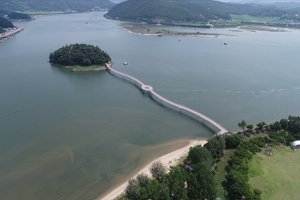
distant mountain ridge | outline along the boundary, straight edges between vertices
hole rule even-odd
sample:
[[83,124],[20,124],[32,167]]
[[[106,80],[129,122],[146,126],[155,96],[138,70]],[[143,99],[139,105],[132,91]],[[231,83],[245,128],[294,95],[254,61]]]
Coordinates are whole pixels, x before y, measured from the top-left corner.
[[0,7],[2,10],[17,11],[62,11],[71,10],[80,12],[84,12],[103,9],[108,9],[112,8],[115,4],[108,0],[0,0]]
[[[175,0],[178,1],[187,2],[205,6],[221,11],[222,11],[228,14],[243,15],[247,15],[259,17],[277,17],[283,19],[287,19],[300,20],[299,16],[300,12],[300,7],[296,7],[297,3],[292,3],[290,4],[295,6],[287,8],[289,7],[282,8],[277,5],[281,5],[280,3],[270,4],[262,4],[248,3],[244,4],[234,3],[224,2],[209,0]],[[283,3],[281,4],[283,5],[287,5],[287,3]]]
[[108,18],[130,21],[160,22],[206,22],[213,19],[231,19],[230,15],[222,11],[207,7],[207,6],[200,5],[189,2],[181,1],[159,0],[129,0],[116,5],[105,15]]

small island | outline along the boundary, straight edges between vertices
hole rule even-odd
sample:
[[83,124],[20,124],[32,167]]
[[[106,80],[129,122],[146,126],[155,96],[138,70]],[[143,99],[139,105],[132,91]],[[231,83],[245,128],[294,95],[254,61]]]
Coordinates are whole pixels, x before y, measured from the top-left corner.
[[104,51],[102,50],[97,46],[84,44],[80,44],[76,43],[76,44],[67,45],[63,47],[60,48],[54,52],[50,53],[49,59],[51,64],[60,67],[70,69],[75,72],[78,71],[96,71],[105,70],[105,63],[109,63],[111,61],[111,57]]

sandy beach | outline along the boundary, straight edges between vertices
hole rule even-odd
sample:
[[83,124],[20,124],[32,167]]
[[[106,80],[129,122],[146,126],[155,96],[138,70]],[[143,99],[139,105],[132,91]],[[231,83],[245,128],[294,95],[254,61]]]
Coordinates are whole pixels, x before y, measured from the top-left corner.
[[[138,174],[143,173],[151,177],[150,167],[155,161],[159,161],[163,163],[163,164],[169,171],[170,166],[173,166],[177,164],[177,160],[188,153],[190,147],[201,145],[203,146],[207,141],[205,140],[191,140],[188,145],[184,146],[184,147],[167,154],[156,159],[152,161],[148,164],[140,171],[132,177],[130,178],[135,178]],[[128,179],[127,181],[115,189],[110,193],[104,197],[103,198],[99,197],[95,200],[111,200],[116,198],[124,192],[127,186]]]

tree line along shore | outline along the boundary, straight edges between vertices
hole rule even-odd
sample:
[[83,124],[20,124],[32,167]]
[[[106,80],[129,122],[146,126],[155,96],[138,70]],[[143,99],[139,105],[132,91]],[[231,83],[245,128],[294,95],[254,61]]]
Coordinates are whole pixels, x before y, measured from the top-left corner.
[[[259,200],[267,196],[273,199],[268,190],[269,184],[280,184],[275,182],[271,183],[266,182],[261,184],[252,181],[253,173],[257,173],[256,169],[250,169],[257,164],[252,159],[272,157],[272,152],[276,153],[282,150],[287,154],[297,156],[297,154],[293,154],[293,150],[289,147],[294,140],[300,140],[300,117],[296,116],[289,116],[288,119],[282,119],[273,123],[267,124],[264,122],[257,123],[255,128],[252,124],[247,124],[244,120],[237,125],[243,130],[225,137],[219,136],[212,137],[204,146],[199,146],[191,147],[186,158],[176,166],[171,167],[168,173],[165,165],[155,161],[150,168],[151,178],[144,174],[140,174],[129,180],[125,192],[116,199],[121,200],[125,200],[130,199],[135,200],[150,199],[154,200],[183,199],[205,199],[209,200],[222,199],[239,200],[243,199],[250,200]],[[285,180],[286,187],[280,188],[281,191],[289,190],[288,180]],[[280,170],[279,173],[284,173],[285,168]],[[300,178],[295,173],[295,179]],[[294,198],[298,195],[294,193]],[[263,187],[265,183],[267,186]]]

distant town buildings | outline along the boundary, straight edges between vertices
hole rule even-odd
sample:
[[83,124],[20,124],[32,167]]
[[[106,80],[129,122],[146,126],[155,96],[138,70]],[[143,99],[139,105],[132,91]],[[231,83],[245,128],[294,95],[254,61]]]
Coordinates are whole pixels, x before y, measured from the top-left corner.
[[25,29],[22,27],[16,27],[14,28],[7,28],[3,29],[7,32],[0,34],[0,39],[9,37]]

